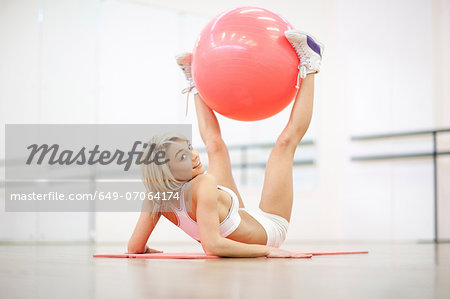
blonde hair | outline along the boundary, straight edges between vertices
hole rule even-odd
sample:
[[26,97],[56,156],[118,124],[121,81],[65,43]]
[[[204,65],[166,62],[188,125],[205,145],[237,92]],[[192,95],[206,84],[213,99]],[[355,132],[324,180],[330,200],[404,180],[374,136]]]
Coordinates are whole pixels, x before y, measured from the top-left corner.
[[[167,150],[170,145],[185,141],[185,142],[190,143],[189,139],[180,134],[174,133],[163,133],[154,136],[149,140],[146,147],[143,152],[141,162],[141,172],[144,185],[148,193],[158,193],[162,194],[162,192],[179,192],[186,181],[177,180],[172,173],[167,162],[159,165],[155,163],[142,163],[143,160],[147,158],[151,161],[159,151],[167,152]],[[152,200],[151,212],[156,213],[164,211],[169,211],[173,209],[173,205],[171,200]],[[151,156],[147,157],[153,143],[155,145]]]

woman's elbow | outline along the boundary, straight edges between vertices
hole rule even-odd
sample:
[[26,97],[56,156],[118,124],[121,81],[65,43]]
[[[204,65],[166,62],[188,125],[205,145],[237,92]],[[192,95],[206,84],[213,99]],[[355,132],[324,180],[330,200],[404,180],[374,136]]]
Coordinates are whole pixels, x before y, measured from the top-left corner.
[[220,240],[220,238],[216,238],[218,239],[210,240],[209,240],[205,242],[202,241],[202,246],[204,250],[204,252],[208,255],[213,255],[220,256],[224,253],[221,252],[223,251],[222,248]]

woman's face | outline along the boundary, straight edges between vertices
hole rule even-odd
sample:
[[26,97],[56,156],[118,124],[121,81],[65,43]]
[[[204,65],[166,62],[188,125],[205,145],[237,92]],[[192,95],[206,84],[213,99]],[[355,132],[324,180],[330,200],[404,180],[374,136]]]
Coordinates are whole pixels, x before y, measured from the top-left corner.
[[187,181],[205,172],[205,168],[200,161],[200,158],[198,153],[189,143],[182,141],[170,144],[167,150],[167,156],[169,159],[168,165],[172,173],[177,180],[183,181]]

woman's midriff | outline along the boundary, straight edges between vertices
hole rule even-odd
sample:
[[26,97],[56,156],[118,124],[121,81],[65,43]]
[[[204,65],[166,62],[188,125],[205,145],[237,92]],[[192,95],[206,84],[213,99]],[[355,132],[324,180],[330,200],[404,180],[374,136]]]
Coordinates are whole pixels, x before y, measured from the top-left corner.
[[237,229],[234,232],[227,236],[227,238],[236,241],[249,244],[260,244],[265,245],[267,242],[267,237],[266,232],[259,222],[249,215],[246,211],[239,209],[239,214],[241,217],[241,222]]

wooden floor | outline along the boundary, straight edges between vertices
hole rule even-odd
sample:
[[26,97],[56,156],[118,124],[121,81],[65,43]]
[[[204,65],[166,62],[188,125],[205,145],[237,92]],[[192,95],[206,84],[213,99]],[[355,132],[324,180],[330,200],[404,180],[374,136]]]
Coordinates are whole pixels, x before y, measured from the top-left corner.
[[[450,298],[450,244],[433,245],[429,244],[331,244],[304,244],[284,246],[286,248],[305,250],[370,250],[369,255],[335,256],[315,256],[311,260],[273,259],[170,260],[153,260],[92,258],[92,253],[124,253],[124,247],[83,245],[0,245],[0,298],[195,298],[378,298]],[[167,246],[158,246],[166,252],[187,251],[198,251],[198,247]]]

